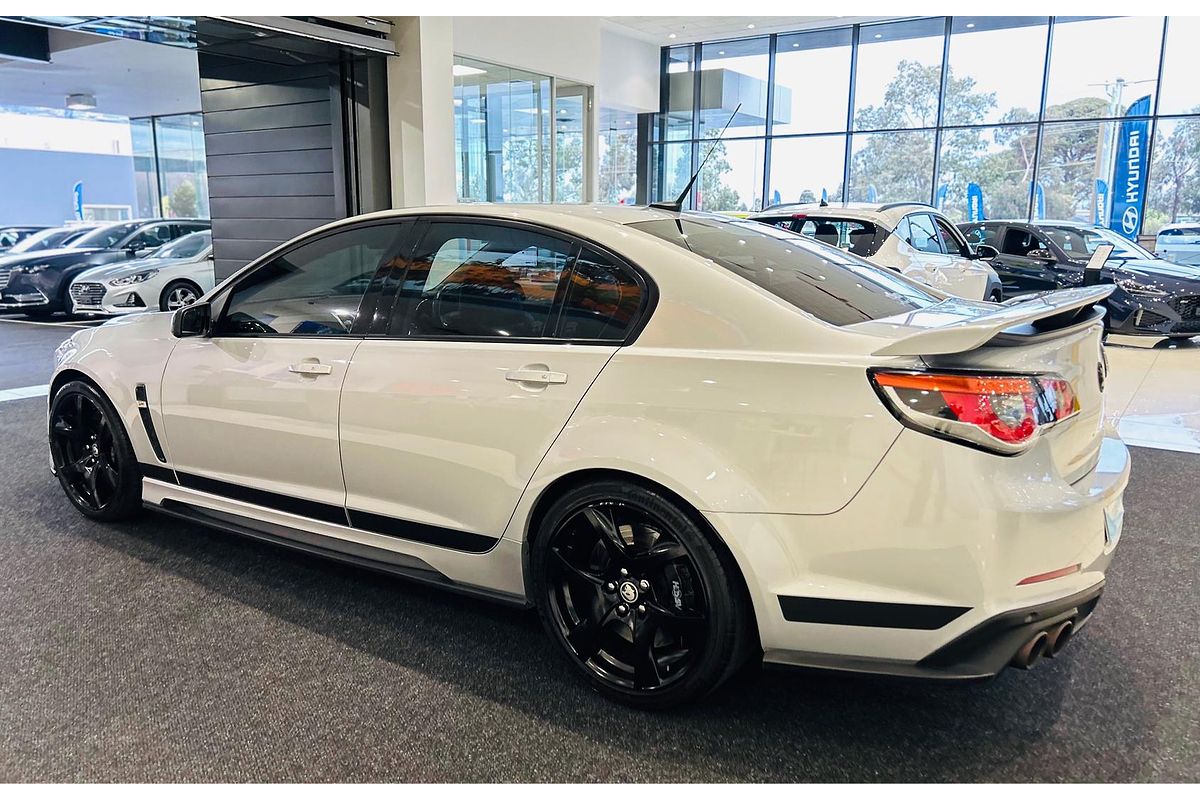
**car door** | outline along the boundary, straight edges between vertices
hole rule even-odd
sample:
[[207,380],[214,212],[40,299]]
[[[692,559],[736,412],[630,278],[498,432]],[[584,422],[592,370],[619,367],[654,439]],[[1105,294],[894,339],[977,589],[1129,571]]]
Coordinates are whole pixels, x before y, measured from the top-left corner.
[[1006,225],[999,239],[1000,254],[996,260],[998,273],[1001,279],[1006,297],[1059,288],[1053,267],[1054,263],[1046,244],[1032,229],[1021,225]]
[[907,233],[904,240],[908,247],[909,267],[903,270],[904,274],[943,290],[957,294],[948,271],[953,264],[953,259],[944,252],[944,247],[932,216],[926,213],[917,213],[905,216]]
[[182,485],[345,525],[344,495],[337,427],[340,390],[354,352],[361,341],[359,312],[377,270],[401,239],[403,227],[393,222],[346,227],[302,242],[246,273],[214,300],[213,335],[178,341],[166,365],[160,399],[168,454]]
[[343,387],[340,430],[348,512],[355,527],[434,545],[475,552],[488,550],[501,536],[531,475],[595,378],[630,333],[648,297],[644,279],[613,256],[559,234],[512,222],[441,216],[427,221],[404,272],[390,315],[357,351]]

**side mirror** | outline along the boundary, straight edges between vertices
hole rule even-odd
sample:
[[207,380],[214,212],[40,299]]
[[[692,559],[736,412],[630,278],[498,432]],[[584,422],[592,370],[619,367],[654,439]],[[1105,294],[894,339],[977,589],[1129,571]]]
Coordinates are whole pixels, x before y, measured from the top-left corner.
[[1055,261],[1053,254],[1047,249],[1033,249],[1026,253],[1026,258],[1037,259],[1047,261]]
[[974,250],[975,256],[978,259],[989,260],[997,258],[1000,254],[998,250],[994,246],[985,244],[980,244],[975,246]]
[[172,334],[178,338],[205,336],[210,335],[212,323],[212,311],[210,303],[205,302],[187,306],[176,311],[172,320]]

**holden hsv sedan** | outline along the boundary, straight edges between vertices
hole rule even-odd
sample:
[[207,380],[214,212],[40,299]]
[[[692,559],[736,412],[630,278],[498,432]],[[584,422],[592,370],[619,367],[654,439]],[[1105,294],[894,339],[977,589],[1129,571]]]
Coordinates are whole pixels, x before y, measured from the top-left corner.
[[1114,249],[1100,272],[1099,280],[1115,287],[1105,302],[1107,328],[1111,333],[1186,338],[1200,334],[1200,268],[1158,258],[1137,244],[1107,229],[1070,222],[1039,221],[1034,223],[1002,220],[961,225],[968,238],[1000,250],[993,263],[1003,282],[1005,295],[1009,297],[1084,285],[1084,267],[1098,246],[1109,243]]
[[534,608],[572,667],[606,696],[643,708],[666,708],[710,693],[750,658],[786,665],[944,680],[979,680],[1059,654],[1096,610],[1121,530],[1129,461],[1126,447],[1103,426],[1102,287],[1080,287],[1009,306],[950,297],[794,232],[719,216],[629,207],[452,206],[376,213],[324,226],[270,251],[179,312],[130,315],[76,333],[58,348],[50,392],[48,433],[52,467],[69,501],[89,519],[121,521],[143,508],[493,600]]
[[194,302],[214,285],[211,232],[199,231],[181,237],[159,248],[143,259],[92,268],[79,274],[71,284],[69,291],[74,313],[116,315],[153,310],[172,311]]
[[70,310],[71,302],[68,292],[71,281],[80,273],[92,267],[144,257],[158,247],[186,234],[210,228],[208,221],[177,219],[173,220],[145,220],[114,223],[98,227],[71,242],[68,247],[25,253],[19,258],[7,260],[4,267],[7,271],[6,285],[0,288],[0,310],[17,310],[33,316],[47,315],[59,311]]

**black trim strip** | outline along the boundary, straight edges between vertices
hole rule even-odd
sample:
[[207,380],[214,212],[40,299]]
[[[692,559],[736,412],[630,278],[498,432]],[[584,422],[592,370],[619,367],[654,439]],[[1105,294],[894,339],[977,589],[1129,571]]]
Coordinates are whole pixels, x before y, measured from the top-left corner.
[[347,520],[343,507],[295,497],[206,477],[176,471],[180,485],[184,487],[241,501],[333,524],[346,526]]
[[[184,487],[332,524],[352,527],[359,530],[469,553],[482,553],[491,550],[500,539],[494,537],[345,508],[341,506],[304,499],[207,477],[142,464],[143,473],[148,477],[175,482]],[[152,471],[160,471],[172,477],[157,478]]]
[[177,484],[175,473],[172,469],[152,464],[139,463],[139,468],[145,478],[147,478],[173,484]]
[[155,455],[159,462],[166,463],[166,458],[155,429],[149,409],[146,388],[144,384],[137,384],[135,388],[135,398],[137,402],[140,418]]
[[348,509],[351,527],[370,532],[471,553],[482,553],[492,549],[499,539],[479,534],[394,518],[363,511]]
[[779,600],[780,608],[786,621],[809,623],[919,630],[937,630],[969,611],[969,607],[876,602],[788,596],[780,595]]

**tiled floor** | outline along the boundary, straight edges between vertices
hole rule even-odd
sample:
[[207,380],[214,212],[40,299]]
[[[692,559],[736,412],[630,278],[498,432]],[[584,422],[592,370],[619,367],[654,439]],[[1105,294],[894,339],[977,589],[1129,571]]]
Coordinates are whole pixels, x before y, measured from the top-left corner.
[[1109,379],[1106,390],[1107,412],[1126,444],[1200,454],[1200,339],[1179,342],[1131,337],[1112,336],[1108,341]]

